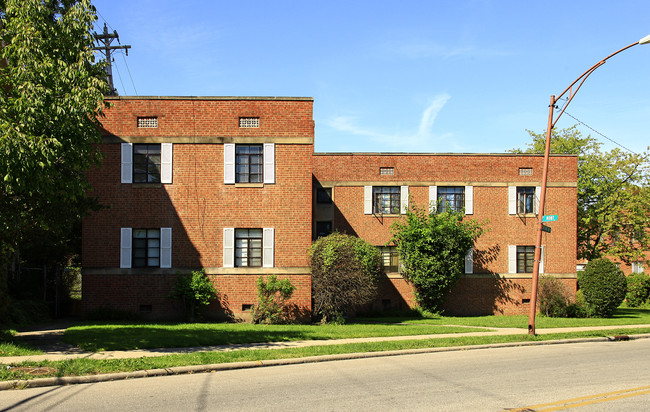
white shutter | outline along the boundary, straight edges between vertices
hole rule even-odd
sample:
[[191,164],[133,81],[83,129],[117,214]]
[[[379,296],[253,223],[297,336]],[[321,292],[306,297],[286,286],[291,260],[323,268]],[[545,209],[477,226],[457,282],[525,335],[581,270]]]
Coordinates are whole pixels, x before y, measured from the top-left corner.
[[400,195],[400,213],[402,214],[406,214],[408,208],[409,202],[409,187],[407,186],[401,186]]
[[429,212],[432,213],[436,211],[438,206],[437,203],[437,186],[429,186]]
[[263,228],[263,267],[270,268],[274,267],[274,228]]
[[517,246],[515,245],[508,245],[508,260],[509,266],[508,273],[517,273]]
[[132,183],[133,167],[133,154],[132,143],[121,143],[121,183]]
[[224,184],[235,184],[235,144],[224,144]]
[[372,214],[373,205],[372,198],[372,186],[364,186],[364,214]]
[[223,267],[230,268],[234,267],[234,255],[235,249],[234,245],[235,241],[234,236],[235,228],[223,228]]
[[120,255],[120,268],[131,268],[132,250],[132,228],[121,228]]
[[473,214],[473,186],[465,186],[465,191],[464,195],[465,199],[465,215],[469,215]]
[[539,267],[539,274],[545,273],[544,272],[544,255],[545,247],[543,246],[541,246],[540,260]]
[[473,248],[472,248],[470,249],[469,249],[465,257],[465,274],[472,274],[473,272]]
[[534,209],[534,211],[537,215],[539,213],[539,209],[541,193],[541,186],[537,186],[535,189]]
[[161,143],[161,183],[172,183],[172,175],[173,147],[173,143]]
[[171,262],[172,244],[172,228],[160,228],[160,268],[171,268],[172,266]]
[[508,189],[508,197],[509,213],[510,215],[517,214],[517,187],[515,186],[509,186]]
[[275,152],[274,143],[267,143],[263,145],[264,156],[264,172],[264,184],[275,184]]

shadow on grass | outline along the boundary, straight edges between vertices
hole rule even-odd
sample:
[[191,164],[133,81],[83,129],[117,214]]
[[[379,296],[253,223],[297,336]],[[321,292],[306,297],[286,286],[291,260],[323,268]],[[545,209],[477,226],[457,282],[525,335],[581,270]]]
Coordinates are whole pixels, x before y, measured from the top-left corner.
[[278,330],[265,330],[263,326],[257,325],[256,329],[235,330],[230,328],[209,328],[199,329],[189,326],[185,328],[181,325],[167,326],[145,325],[107,325],[79,328],[74,327],[66,330],[63,339],[64,341],[78,346],[87,351],[143,349],[148,348],[175,347],[190,347],[267,342],[275,342],[308,339],[314,339],[312,334],[300,331]]
[[638,319],[644,317],[650,318],[650,309],[628,308],[618,308],[614,313],[612,318],[615,318]]

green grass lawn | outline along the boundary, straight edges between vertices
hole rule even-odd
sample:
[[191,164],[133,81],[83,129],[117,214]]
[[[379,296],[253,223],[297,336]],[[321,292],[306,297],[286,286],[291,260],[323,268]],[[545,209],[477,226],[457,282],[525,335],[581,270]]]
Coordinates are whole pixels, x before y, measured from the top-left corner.
[[[419,340],[405,340],[385,342],[376,342],[268,350],[243,350],[223,352],[207,352],[171,355],[149,358],[94,360],[81,358],[62,361],[26,362],[6,368],[0,368],[0,381],[15,380],[26,380],[43,377],[77,376],[167,368],[194,365],[205,365],[249,361],[256,361],[351,353],[362,353],[395,350],[447,347],[514,342],[548,341],[567,338],[596,337],[631,334],[631,330],[620,329],[608,331],[594,331],[532,336],[528,334],[500,336],[461,337]],[[650,333],[650,328],[635,329],[633,333]]]
[[[517,315],[515,316],[493,316],[459,317],[434,316],[417,318],[409,317],[386,317],[358,318],[354,322],[374,322],[443,325],[458,325],[478,327],[519,328],[527,329],[528,323],[528,315]],[[644,324],[650,324],[650,309],[618,308],[612,318],[553,318],[537,315],[535,322],[536,329],[591,326],[610,326]]]
[[123,350],[153,348],[189,347],[219,345],[307,340],[323,340],[366,337],[419,335],[482,331],[488,329],[426,324],[362,324],[358,323],[341,325],[258,325],[242,323],[146,324],[112,323],[110,324],[93,324],[70,327],[66,331],[62,340],[88,351]]

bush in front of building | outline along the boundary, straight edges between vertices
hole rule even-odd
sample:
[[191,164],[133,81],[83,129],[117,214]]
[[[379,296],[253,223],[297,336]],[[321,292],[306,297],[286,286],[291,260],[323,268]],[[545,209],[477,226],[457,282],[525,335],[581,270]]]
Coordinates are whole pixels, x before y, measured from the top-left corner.
[[650,297],[650,277],[644,273],[633,273],[627,277],[627,292],[625,300],[628,306],[633,307],[639,307],[646,303]]
[[538,296],[538,309],[541,314],[550,317],[568,317],[568,309],[571,303],[568,290],[562,281],[555,277],[548,275],[544,275],[539,277]]
[[391,225],[392,240],[397,246],[402,266],[401,274],[414,286],[416,300],[422,308],[434,313],[440,310],[446,296],[464,272],[465,258],[474,245],[475,240],[483,233],[480,223],[473,219],[467,219],[464,212],[448,209],[439,213],[435,210],[431,213],[416,206],[410,206],[404,218]]
[[610,317],[616,308],[622,303],[625,298],[627,290],[627,282],[624,274],[614,263],[606,259],[597,259],[589,262],[583,271],[579,273],[578,282],[579,286],[583,293],[588,314],[593,317]]
[[372,301],[376,296],[379,279],[383,272],[381,254],[378,249],[362,239],[345,234],[333,233],[314,242],[310,250],[312,281],[313,314],[320,318],[322,322],[343,322],[343,315]]
[[254,323],[277,324],[289,323],[292,319],[289,301],[296,287],[291,283],[289,279],[278,279],[276,275],[271,275],[265,279],[261,275],[257,280],[257,304],[253,307],[252,316]]
[[217,291],[214,286],[205,274],[204,269],[202,269],[188,274],[184,274],[178,273],[175,283],[169,297],[178,300],[183,303],[186,319],[193,322],[200,313],[200,309],[208,305],[211,301],[216,299],[216,295]]

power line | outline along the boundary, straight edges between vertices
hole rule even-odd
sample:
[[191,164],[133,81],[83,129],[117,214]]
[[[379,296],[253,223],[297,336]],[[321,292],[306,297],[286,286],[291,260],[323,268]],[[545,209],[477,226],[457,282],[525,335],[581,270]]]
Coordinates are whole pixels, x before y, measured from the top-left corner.
[[572,115],[565,111],[564,114],[565,114],[572,118],[579,123],[601,136],[624,149],[633,154],[637,154],[637,153],[630,149],[629,149],[621,144],[610,138],[601,133],[590,126],[586,124]]
[[135,95],[138,96],[138,94],[133,78],[131,74],[130,69],[128,65],[124,51],[121,51],[124,58],[125,65],[127,69],[127,71],[131,80],[132,85],[134,89]]

